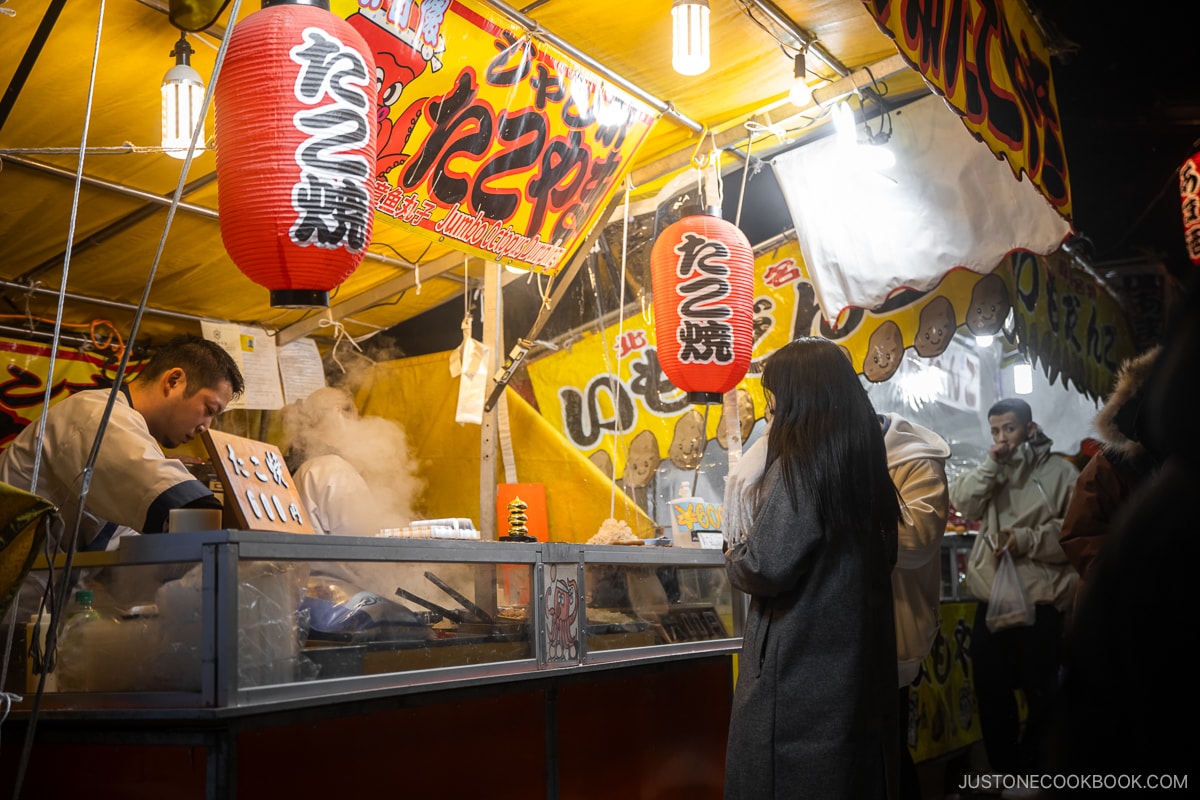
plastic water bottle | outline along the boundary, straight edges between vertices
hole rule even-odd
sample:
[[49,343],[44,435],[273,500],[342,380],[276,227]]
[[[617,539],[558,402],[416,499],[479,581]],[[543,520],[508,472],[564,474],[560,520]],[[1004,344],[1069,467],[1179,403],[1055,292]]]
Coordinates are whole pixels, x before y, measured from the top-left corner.
[[65,621],[59,639],[57,662],[58,683],[60,691],[88,691],[87,646],[87,632],[89,627],[94,627],[101,619],[101,614],[93,607],[94,593],[89,590],[80,590],[75,593],[75,605]]

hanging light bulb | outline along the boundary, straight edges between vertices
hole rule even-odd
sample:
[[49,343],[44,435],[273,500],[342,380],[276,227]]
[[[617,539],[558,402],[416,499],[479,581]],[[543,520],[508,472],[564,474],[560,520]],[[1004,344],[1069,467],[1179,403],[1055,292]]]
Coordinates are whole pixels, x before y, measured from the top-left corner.
[[807,75],[805,51],[801,50],[794,58],[793,82],[789,94],[789,102],[798,107],[804,108],[812,103],[812,90],[806,82]]
[[708,0],[673,0],[671,13],[673,21],[673,49],[672,66],[679,74],[691,76],[704,73],[710,67],[709,40],[709,18],[710,10]]
[[1033,376],[1032,367],[1027,360],[1024,360],[1014,365],[1013,377],[1014,389],[1015,392],[1022,395],[1031,394],[1033,390]]
[[186,34],[182,34],[170,54],[176,58],[176,65],[166,73],[161,87],[162,101],[162,147],[167,154],[178,159],[186,159],[194,130],[198,123],[201,129],[197,138],[196,151],[203,151],[205,139],[201,114],[205,89],[201,76],[190,64],[190,57],[194,52],[186,39]]
[[857,144],[857,134],[854,113],[848,101],[842,100],[835,105],[832,113],[836,136],[840,146],[852,150]]

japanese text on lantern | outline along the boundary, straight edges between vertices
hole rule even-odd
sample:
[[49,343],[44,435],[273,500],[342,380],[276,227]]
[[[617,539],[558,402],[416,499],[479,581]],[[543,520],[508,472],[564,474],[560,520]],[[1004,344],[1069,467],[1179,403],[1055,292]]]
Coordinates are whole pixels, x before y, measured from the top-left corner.
[[1200,265],[1200,152],[1197,152],[1184,162],[1180,169],[1180,188],[1185,245],[1189,256],[1195,265]]
[[300,179],[292,189],[292,201],[297,217],[289,232],[295,243],[328,249],[343,248],[352,253],[361,253],[368,243],[371,197],[368,185],[370,166],[366,158],[355,152],[370,143],[370,131],[367,125],[368,96],[363,87],[372,82],[362,55],[317,27],[304,30],[305,44],[290,49],[290,56],[300,67],[295,86],[297,100],[309,107],[296,112],[292,121],[307,138],[296,150],[295,159],[301,167]]
[[676,273],[681,280],[676,286],[676,292],[681,299],[678,305],[680,323],[676,334],[681,347],[678,358],[680,362],[715,364],[729,364],[734,360],[733,343],[732,308],[727,302],[731,292],[728,263],[729,251],[723,242],[688,231],[673,250],[679,257]]

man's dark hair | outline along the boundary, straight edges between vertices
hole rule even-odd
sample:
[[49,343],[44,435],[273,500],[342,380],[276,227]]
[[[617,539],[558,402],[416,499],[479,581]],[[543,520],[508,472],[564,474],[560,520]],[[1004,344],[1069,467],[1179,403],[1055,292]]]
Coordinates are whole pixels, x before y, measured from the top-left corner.
[[1019,422],[1026,425],[1033,421],[1032,409],[1026,401],[1016,398],[1006,398],[997,402],[989,409],[987,416],[989,417],[1013,413]]
[[221,381],[229,381],[235,398],[241,395],[245,387],[243,376],[237,364],[229,353],[216,343],[193,335],[183,335],[172,340],[165,345],[157,348],[140,372],[139,379],[152,380],[177,367],[183,370],[187,377],[187,389],[184,395],[190,397],[202,388],[216,388]]

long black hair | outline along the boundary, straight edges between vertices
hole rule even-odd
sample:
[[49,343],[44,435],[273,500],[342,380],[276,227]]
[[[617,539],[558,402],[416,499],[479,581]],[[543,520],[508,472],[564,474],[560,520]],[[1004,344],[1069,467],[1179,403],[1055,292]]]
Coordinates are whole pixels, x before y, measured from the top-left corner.
[[799,509],[800,496],[814,505],[825,530],[874,532],[892,538],[902,517],[897,492],[889,474],[882,430],[875,410],[851,364],[838,346],[827,339],[805,336],[786,345],[766,359],[761,386],[772,395],[774,410],[768,438],[766,468],[780,460],[784,479],[793,508]]

